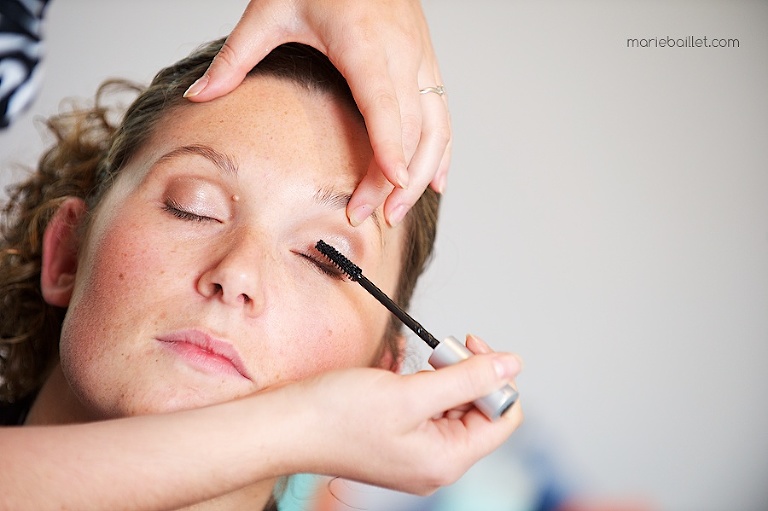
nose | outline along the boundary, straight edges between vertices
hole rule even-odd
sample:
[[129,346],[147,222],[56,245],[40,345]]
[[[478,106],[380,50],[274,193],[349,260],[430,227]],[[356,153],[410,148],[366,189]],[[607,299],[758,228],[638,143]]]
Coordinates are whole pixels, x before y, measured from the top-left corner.
[[243,308],[248,315],[256,315],[264,306],[264,297],[262,274],[264,251],[258,247],[259,243],[254,234],[240,233],[232,242],[224,244],[220,253],[214,257],[212,262],[199,278],[197,284],[197,291],[206,298],[217,299],[226,305]]

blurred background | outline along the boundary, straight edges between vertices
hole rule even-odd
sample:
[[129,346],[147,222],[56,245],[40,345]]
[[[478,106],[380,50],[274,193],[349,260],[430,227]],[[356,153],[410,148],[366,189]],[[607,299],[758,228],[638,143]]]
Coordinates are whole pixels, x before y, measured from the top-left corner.
[[[437,336],[477,334],[499,349],[517,351],[527,363],[519,382],[527,422],[501,450],[480,463],[458,483],[428,499],[416,499],[334,481],[322,484],[351,509],[505,511],[521,509],[632,509],[645,507],[666,511],[765,511],[768,507],[768,373],[762,365],[768,362],[768,1],[607,1],[423,0],[449,96],[454,132],[453,163],[443,207],[435,260],[417,292],[413,315]],[[125,77],[148,83],[155,70],[187,54],[201,42],[229,33],[244,9],[245,0],[52,0],[46,14],[42,89],[32,108],[0,133],[0,186],[21,178],[50,140],[41,134],[40,119],[57,111],[63,98],[89,99],[104,77]],[[658,39],[730,39],[729,47],[660,47]],[[421,347],[414,343],[412,362],[418,368]],[[309,506],[317,504],[311,497],[298,497]]]

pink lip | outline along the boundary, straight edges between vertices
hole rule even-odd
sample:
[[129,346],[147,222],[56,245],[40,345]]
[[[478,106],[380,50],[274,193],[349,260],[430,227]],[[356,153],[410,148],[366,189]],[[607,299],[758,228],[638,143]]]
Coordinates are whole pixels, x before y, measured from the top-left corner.
[[237,374],[247,379],[251,379],[236,349],[227,342],[216,339],[198,330],[184,330],[170,333],[157,338],[182,357],[189,363],[207,372]]

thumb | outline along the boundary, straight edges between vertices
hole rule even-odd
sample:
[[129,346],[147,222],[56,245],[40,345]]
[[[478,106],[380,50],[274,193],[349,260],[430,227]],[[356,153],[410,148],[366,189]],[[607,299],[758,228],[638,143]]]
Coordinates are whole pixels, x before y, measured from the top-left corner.
[[424,401],[429,403],[429,415],[435,415],[471,402],[498,390],[504,385],[514,379],[521,369],[520,359],[509,353],[493,353],[473,356],[457,364],[442,368],[438,370],[419,373],[413,376],[422,378],[421,382],[423,395],[430,397]]
[[225,41],[222,47],[204,74],[186,90],[184,97],[195,102],[202,102],[211,100],[229,93],[241,83],[249,71],[284,40],[280,37],[283,33],[280,13],[275,8],[263,7],[257,8],[253,5],[258,2],[250,2],[238,23]]

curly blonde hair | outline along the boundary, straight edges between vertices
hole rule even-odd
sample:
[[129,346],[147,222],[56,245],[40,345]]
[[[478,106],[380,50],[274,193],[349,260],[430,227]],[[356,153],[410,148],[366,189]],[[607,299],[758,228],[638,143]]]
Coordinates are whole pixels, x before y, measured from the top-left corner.
[[[77,109],[50,118],[46,124],[55,137],[55,143],[42,157],[35,172],[25,181],[9,188],[9,200],[2,210],[0,255],[0,402],[14,402],[35,391],[40,387],[58,358],[58,345],[65,309],[49,305],[43,299],[40,286],[43,234],[50,219],[64,199],[72,196],[82,198],[92,212],[120,171],[149,138],[158,122],[171,110],[187,103],[182,94],[207,68],[225,40],[220,39],[201,47],[189,56],[160,71],[146,89],[125,81],[108,81],[98,89],[93,107]],[[248,75],[267,75],[286,79],[312,90],[333,94],[357,110],[346,81],[322,53],[304,45],[292,43],[278,47],[252,70]],[[401,273],[395,297],[403,307],[407,307],[417,280],[431,255],[435,238],[439,195],[428,189],[406,217],[406,242]],[[126,91],[138,94],[119,122],[115,121],[116,108],[109,105],[109,100]],[[391,340],[400,327],[394,317],[386,337]]]
[[49,305],[43,299],[39,283],[42,255],[42,238],[47,224],[63,200],[69,196],[87,198],[96,187],[96,174],[94,170],[107,153],[109,141],[116,130],[107,120],[106,111],[102,104],[102,97],[108,86],[103,86],[97,95],[97,106],[92,109],[61,114],[48,120],[46,126],[55,137],[55,145],[41,157],[36,171],[27,180],[8,189],[9,199],[2,211],[0,247],[0,384],[0,401],[15,401],[39,387],[58,355],[58,343],[51,341],[58,338],[66,309]]

